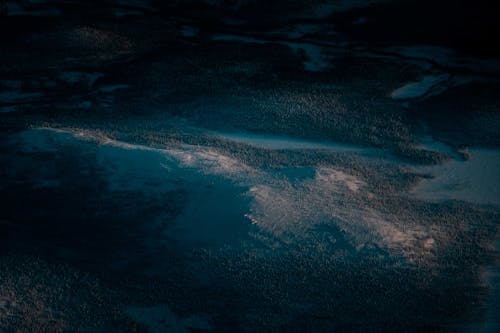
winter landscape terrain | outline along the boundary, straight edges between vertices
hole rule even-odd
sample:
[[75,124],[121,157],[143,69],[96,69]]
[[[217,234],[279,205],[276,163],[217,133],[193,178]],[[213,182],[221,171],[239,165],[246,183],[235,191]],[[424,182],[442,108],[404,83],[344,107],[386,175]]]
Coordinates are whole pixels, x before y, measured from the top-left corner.
[[500,25],[488,2],[411,0],[347,1],[310,0],[284,1],[151,0],[63,1],[2,1],[0,16],[0,332],[500,332],[499,250],[500,194],[500,51],[497,47]]

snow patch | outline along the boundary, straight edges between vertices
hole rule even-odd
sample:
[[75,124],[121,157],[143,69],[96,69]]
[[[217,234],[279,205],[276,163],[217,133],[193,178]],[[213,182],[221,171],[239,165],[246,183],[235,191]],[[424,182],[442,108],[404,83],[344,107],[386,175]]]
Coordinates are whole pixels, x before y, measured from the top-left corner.
[[440,75],[429,75],[424,77],[421,81],[409,83],[395,90],[391,94],[392,99],[410,99],[424,96],[425,95],[434,95],[438,94],[447,89],[446,86],[440,85],[444,82],[449,79],[449,74],[442,74]]
[[420,199],[434,201],[459,200],[481,204],[490,204],[500,206],[500,176],[499,172],[500,160],[500,150],[474,148],[467,151],[470,157],[467,161],[455,160],[451,160],[442,165],[421,168],[419,171],[429,173],[434,178],[422,180],[412,191],[413,195]]
[[287,41],[271,40],[260,39],[252,37],[223,34],[217,34],[212,39],[216,41],[230,41],[246,43],[267,44],[271,43],[285,45],[289,47],[299,56],[304,58],[304,68],[306,71],[319,72],[329,69],[331,66],[327,55],[322,47],[308,43],[299,43]]

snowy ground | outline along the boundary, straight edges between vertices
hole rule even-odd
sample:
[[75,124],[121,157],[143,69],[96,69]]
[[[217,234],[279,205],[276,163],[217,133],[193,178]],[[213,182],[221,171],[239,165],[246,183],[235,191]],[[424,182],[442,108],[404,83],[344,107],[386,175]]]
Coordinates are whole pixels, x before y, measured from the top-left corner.
[[[221,14],[219,1],[210,2],[204,15],[183,12],[183,7],[160,6],[146,1],[123,1],[104,10],[90,22],[72,15],[73,7],[94,16],[92,9],[74,2],[45,13],[51,5],[44,2],[9,3],[9,17],[30,22],[13,37],[2,35],[6,52],[0,52],[0,273],[0,331],[94,332],[457,332],[494,332],[498,330],[498,223],[500,219],[500,130],[498,60],[420,43],[370,43],[349,35],[344,24],[352,24],[354,31],[374,23],[379,3],[317,1],[303,8],[289,6],[277,22],[256,21],[248,2],[239,2]],[[56,15],[63,17],[58,25],[46,23]]]

